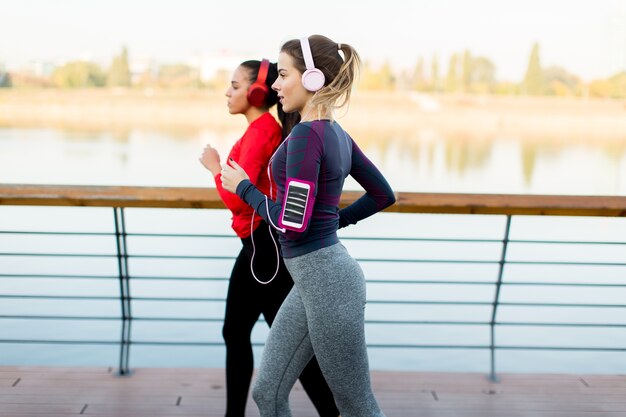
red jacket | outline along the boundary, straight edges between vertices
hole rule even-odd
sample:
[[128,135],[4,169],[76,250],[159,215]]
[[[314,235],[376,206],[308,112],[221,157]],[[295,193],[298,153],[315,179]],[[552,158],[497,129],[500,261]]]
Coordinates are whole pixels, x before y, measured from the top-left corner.
[[[269,160],[282,141],[281,127],[270,113],[266,112],[250,124],[242,137],[233,146],[228,157],[233,159],[245,170],[253,184],[263,193],[269,196],[270,181],[268,177],[267,170]],[[240,238],[250,237],[251,231],[251,218],[254,214],[254,230],[262,220],[247,203],[243,201],[235,194],[223,189],[220,173],[215,178],[216,187],[223,201],[232,214],[232,228]],[[272,182],[273,188],[272,196],[276,199],[276,187]]]

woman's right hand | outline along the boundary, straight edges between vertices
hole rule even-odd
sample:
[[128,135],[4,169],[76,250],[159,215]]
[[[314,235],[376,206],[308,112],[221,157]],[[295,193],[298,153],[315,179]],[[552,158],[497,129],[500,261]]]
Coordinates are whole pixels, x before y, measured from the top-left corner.
[[229,159],[229,163],[223,167],[222,174],[222,186],[228,191],[235,193],[240,182],[244,180],[249,180],[249,177],[244,169],[240,166],[233,159]]
[[209,144],[207,144],[204,149],[202,154],[199,160],[205,168],[207,168],[212,173],[214,177],[221,172],[222,167],[221,166],[219,152]]

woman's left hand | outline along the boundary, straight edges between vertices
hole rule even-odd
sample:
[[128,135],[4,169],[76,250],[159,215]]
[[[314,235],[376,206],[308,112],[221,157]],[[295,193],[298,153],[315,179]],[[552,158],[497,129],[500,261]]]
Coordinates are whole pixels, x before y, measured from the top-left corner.
[[242,167],[237,164],[233,159],[229,159],[227,164],[223,168],[221,174],[222,185],[224,189],[233,193],[236,193],[236,189],[240,182],[244,180],[249,179],[249,177]]

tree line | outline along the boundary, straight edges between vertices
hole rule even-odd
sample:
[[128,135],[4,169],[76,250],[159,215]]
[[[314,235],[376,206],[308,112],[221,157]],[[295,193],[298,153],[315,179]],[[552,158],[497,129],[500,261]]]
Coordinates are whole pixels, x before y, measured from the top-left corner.
[[419,92],[481,94],[587,97],[626,98],[626,69],[606,79],[600,79],[585,83],[576,75],[559,66],[544,67],[541,63],[539,43],[535,43],[532,47],[524,77],[519,82],[497,81],[495,64],[486,57],[473,55],[469,50],[452,54],[449,58],[446,72],[442,72],[438,56],[433,54],[428,67],[423,57],[419,57],[412,71],[394,74],[389,63],[386,63],[374,71],[366,62],[360,88],[378,90],[410,90]]
[[[585,83],[576,75],[559,66],[544,67],[541,63],[539,43],[535,43],[532,48],[524,78],[518,82],[497,81],[495,64],[486,57],[474,55],[468,50],[452,54],[448,59],[445,73],[441,68],[438,55],[433,55],[428,65],[423,57],[419,57],[414,68],[396,73],[388,61],[377,68],[365,61],[358,88],[364,90],[395,91],[412,91],[430,93],[490,94],[511,95],[538,95],[584,97],[626,98],[626,70],[607,78]],[[72,61],[54,69],[50,77],[39,78],[23,74],[9,74],[0,70],[0,87],[10,87],[33,86],[67,88],[106,87],[202,88],[219,90],[228,83],[231,69],[219,70],[211,80],[202,80],[199,68],[183,64],[164,65],[146,70],[138,74],[131,74],[128,51],[124,47],[119,55],[115,56],[107,69],[92,62],[84,61]]]

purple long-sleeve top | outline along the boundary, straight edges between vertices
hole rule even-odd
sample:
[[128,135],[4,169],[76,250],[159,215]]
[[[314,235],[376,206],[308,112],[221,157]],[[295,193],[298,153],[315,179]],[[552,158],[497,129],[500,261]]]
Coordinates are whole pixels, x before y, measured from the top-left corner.
[[[353,140],[336,121],[321,120],[311,122],[302,122],[293,128],[292,132],[278,149],[271,164],[272,174],[277,187],[276,202],[266,198],[249,180],[241,181],[236,190],[240,198],[249,204],[261,217],[277,226],[282,213],[287,179],[293,179],[313,184],[313,209],[305,229],[301,231],[288,230],[279,233],[282,253],[285,258],[295,257],[338,243],[337,230],[366,218],[395,203],[395,196],[387,181],[378,169],[364,154]],[[350,174],[364,189],[366,193],[346,208],[339,210],[339,203],[345,179]]]

